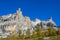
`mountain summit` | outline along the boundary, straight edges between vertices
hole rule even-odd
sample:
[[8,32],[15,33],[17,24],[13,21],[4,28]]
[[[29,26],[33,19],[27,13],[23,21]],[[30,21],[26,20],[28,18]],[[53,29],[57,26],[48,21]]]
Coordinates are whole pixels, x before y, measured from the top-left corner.
[[[35,21],[31,21],[30,19],[31,18],[27,16],[23,16],[21,9],[19,8],[16,12],[15,14],[11,14],[5,15],[0,17],[0,35],[4,37],[8,37],[7,36],[13,34],[11,33],[16,32],[17,34],[18,30],[21,30],[22,32],[22,34],[26,35],[27,28],[28,30],[29,28],[32,34],[33,29],[37,28],[41,28],[46,29],[50,27],[57,29],[56,28],[56,24],[52,19],[52,17],[46,21],[42,21],[42,20],[36,18]],[[5,34],[6,36],[4,36]]]

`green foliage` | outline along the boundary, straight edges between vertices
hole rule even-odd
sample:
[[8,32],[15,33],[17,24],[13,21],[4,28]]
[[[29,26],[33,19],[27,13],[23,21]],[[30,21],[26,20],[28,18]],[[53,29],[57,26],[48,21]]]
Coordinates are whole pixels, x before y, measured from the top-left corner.
[[[56,36],[57,34],[56,34],[56,30],[52,28],[48,28],[48,29],[46,29],[47,31],[44,30],[44,31],[42,31],[43,29],[37,28],[37,29],[34,29],[33,33],[32,33],[32,35],[30,35],[30,29],[27,30],[27,32],[26,32],[26,36],[25,36],[22,34],[22,31],[20,30],[18,32],[20,34],[17,37],[16,34],[13,35],[9,37],[6,38],[0,38],[0,40],[44,40],[43,38],[47,36],[47,37],[50,37],[48,40],[57,40],[57,39],[60,40],[60,36]],[[58,29],[58,35],[60,35],[60,28]],[[55,37],[53,37],[54,35]],[[45,31],[45,32],[44,31]]]
[[24,35],[23,35],[21,30],[19,30],[19,33],[18,38],[20,39],[24,39]]
[[42,38],[38,38],[38,40],[45,40]]
[[49,36],[53,36],[56,35],[56,30],[52,28],[48,28],[48,34]]
[[32,34],[32,38],[36,38],[37,37],[37,33],[35,29]]
[[30,36],[30,29],[28,29],[26,33],[27,35],[25,36]]
[[57,34],[60,35],[60,28],[58,28]]

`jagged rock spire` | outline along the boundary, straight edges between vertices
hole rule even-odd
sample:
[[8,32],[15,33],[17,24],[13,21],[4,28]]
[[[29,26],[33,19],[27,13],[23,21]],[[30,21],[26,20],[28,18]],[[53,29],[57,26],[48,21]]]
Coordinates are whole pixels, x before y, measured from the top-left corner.
[[17,13],[16,11],[17,15],[20,15],[21,17],[22,13],[22,12],[20,8],[18,8]]
[[51,16],[48,20],[48,23],[50,23],[56,26],[56,24],[52,19],[52,18]]
[[48,20],[51,22],[52,22],[52,18],[51,16]]
[[18,8],[18,10],[16,12],[17,16],[16,14],[16,19],[18,20],[23,19],[23,17],[22,12],[20,8]]
[[18,8],[19,11],[22,9]]

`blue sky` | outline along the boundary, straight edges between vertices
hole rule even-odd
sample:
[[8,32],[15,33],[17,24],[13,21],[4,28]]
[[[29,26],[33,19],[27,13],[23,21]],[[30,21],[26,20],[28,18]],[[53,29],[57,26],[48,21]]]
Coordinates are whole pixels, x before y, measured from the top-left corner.
[[34,20],[36,18],[43,20],[47,20],[48,18],[52,17],[54,21],[55,21],[57,25],[60,25],[60,1],[58,0],[0,0],[0,16],[5,15],[11,13],[15,13],[18,8],[21,8],[22,11],[24,16],[28,16],[32,19],[30,20]]

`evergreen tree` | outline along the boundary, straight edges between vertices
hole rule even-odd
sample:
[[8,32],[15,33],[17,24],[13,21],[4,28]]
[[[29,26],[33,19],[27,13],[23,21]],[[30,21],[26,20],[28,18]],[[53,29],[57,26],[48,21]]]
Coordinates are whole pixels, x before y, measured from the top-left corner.
[[26,36],[28,38],[30,38],[30,29],[27,29]]

